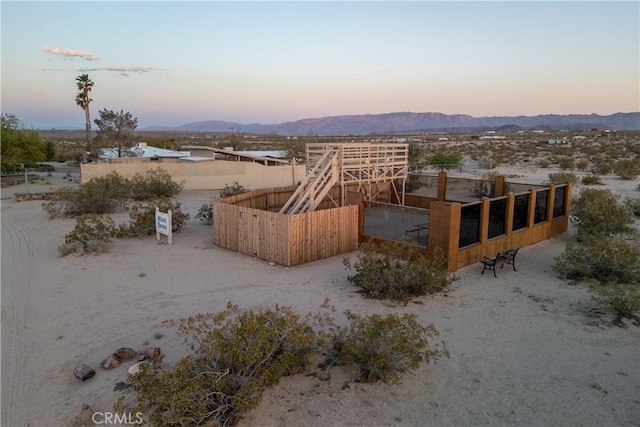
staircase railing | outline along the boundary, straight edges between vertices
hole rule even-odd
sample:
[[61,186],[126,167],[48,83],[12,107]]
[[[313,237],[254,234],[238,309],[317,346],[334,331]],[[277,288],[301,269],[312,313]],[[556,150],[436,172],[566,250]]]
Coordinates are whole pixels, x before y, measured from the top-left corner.
[[340,149],[333,146],[325,152],[289,199],[281,209],[279,214],[294,214],[314,211],[326,196],[333,186],[338,182],[340,177],[339,159]]

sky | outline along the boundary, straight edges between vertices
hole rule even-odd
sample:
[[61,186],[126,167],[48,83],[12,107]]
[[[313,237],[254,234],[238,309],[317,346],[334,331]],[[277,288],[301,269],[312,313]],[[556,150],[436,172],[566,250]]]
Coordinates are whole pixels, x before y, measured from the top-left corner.
[[75,104],[77,75],[87,74],[94,83],[90,108],[92,123],[100,110],[127,111],[139,120],[138,130],[148,126],[174,126],[206,120],[272,124],[317,117],[398,112],[436,112],[481,117],[550,114],[608,114],[640,111],[640,2],[462,1],[349,1],[288,2],[158,1],[127,2],[104,1],[1,1],[1,113],[15,114],[28,127],[43,129],[73,126],[84,129],[85,113]]

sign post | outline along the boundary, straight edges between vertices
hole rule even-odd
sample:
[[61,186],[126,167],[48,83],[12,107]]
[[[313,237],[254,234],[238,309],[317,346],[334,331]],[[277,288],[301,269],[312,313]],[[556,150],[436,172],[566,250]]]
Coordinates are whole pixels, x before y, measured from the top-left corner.
[[156,235],[158,242],[160,239],[161,234],[168,236],[168,244],[171,245],[172,243],[172,211],[170,210],[166,213],[160,212],[157,206],[155,212]]

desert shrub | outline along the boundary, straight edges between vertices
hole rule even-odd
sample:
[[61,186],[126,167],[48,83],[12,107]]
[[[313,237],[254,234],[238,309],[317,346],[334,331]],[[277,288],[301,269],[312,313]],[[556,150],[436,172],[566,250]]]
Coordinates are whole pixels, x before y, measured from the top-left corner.
[[549,174],[549,183],[555,185],[559,185],[569,183],[576,183],[578,180],[577,176],[571,172],[559,172],[557,173],[553,173]]
[[637,161],[626,159],[620,160],[614,164],[613,168],[613,172],[621,179],[630,180],[635,179],[640,173],[640,163]]
[[558,161],[559,167],[563,170],[573,169],[575,167],[575,163],[572,157],[563,157]]
[[74,199],[76,191],[65,187],[54,192],[46,202],[42,206],[49,219],[50,219],[68,216],[72,216],[71,210],[68,215],[67,212],[72,206],[71,201]]
[[589,163],[587,160],[584,159],[577,161],[575,166],[577,170],[584,171],[588,167]]
[[573,148],[567,145],[562,144],[564,145],[551,145],[550,148],[553,154],[557,156],[571,156],[573,153]]
[[182,320],[179,329],[196,353],[183,358],[173,367],[156,367],[158,374],[151,369],[144,369],[138,374],[130,378],[137,389],[136,411],[146,413],[152,425],[200,425],[212,421],[217,425],[232,425],[239,419],[240,415],[259,404],[263,390],[277,383],[281,377],[299,372],[308,364],[315,345],[315,334],[312,327],[289,308],[276,306],[275,309],[255,312],[251,311],[232,316],[238,307],[228,306],[227,310],[215,316],[201,315]]
[[597,303],[606,309],[613,312],[619,317],[636,318],[635,313],[640,311],[640,293],[636,287],[616,285],[603,287],[596,290],[596,294],[592,297]]
[[221,190],[220,194],[220,198],[224,198],[248,192],[248,191],[244,186],[240,185],[237,181],[233,181],[232,185],[230,185],[226,184],[223,190]]
[[457,169],[462,159],[460,154],[456,153],[448,153],[441,151],[437,151],[431,155],[426,157],[426,163],[431,166],[433,166],[441,170]]
[[89,240],[86,245],[86,252],[93,253],[103,253],[108,251],[108,242],[100,240]]
[[151,425],[183,426],[216,425],[225,426],[235,424],[243,414],[258,404],[265,389],[276,384],[282,377],[301,372],[309,365],[314,355],[322,353],[328,356],[329,365],[340,365],[353,370],[360,381],[397,381],[402,373],[418,367],[421,361],[435,361],[441,356],[450,356],[443,341],[431,347],[430,339],[439,335],[433,324],[424,326],[418,323],[415,315],[361,316],[346,311],[347,326],[337,326],[331,316],[326,314],[299,316],[288,307],[276,306],[272,309],[239,313],[238,307],[229,303],[224,311],[215,315],[201,314],[179,321],[178,329],[193,352],[179,360],[173,367],[163,364],[161,359],[143,366],[138,374],[128,376],[137,393],[134,402],[121,398],[113,407],[118,412],[134,411],[143,413]]
[[588,174],[590,175],[586,175],[581,179],[581,183],[585,185],[603,185],[603,182],[601,178],[597,175],[593,174]]
[[144,176],[137,174],[130,181],[115,172],[110,173],[102,177],[94,178],[83,184],[76,191],[65,188],[56,191],[48,202],[44,204],[44,209],[50,219],[61,216],[68,217],[74,217],[86,214],[102,214],[115,212],[118,207],[123,207],[130,200],[148,200],[157,196],[169,197],[179,193],[182,189],[182,185],[172,181],[170,175],[162,169],[148,171]]
[[75,228],[65,236],[65,245],[57,249],[62,256],[72,252],[81,252],[85,253],[94,252],[105,252],[107,247],[116,233],[116,227],[113,219],[107,216],[92,214],[87,214],[77,218]]
[[197,213],[195,216],[199,220],[204,222],[209,225],[212,224],[213,218],[213,212],[212,203],[204,203],[206,204],[202,204]]
[[631,233],[633,232],[633,219],[631,211],[622,203],[618,203],[618,196],[614,195],[609,189],[598,189],[586,188],[581,191],[579,197],[572,199],[571,217],[571,221],[575,223],[579,239],[583,236],[608,235]]
[[604,158],[595,158],[592,163],[591,172],[598,175],[604,175],[608,174],[612,171],[613,167],[613,163],[610,159]]
[[108,252],[109,247],[107,242],[96,240],[89,240],[85,244],[76,241],[62,244],[58,248],[59,255],[63,257],[68,255],[74,253],[82,255],[90,253],[94,253],[95,254]]
[[183,190],[184,183],[178,183],[172,180],[171,175],[163,169],[159,168],[154,170],[148,170],[145,175],[137,174],[130,180],[131,196],[135,200],[145,200],[153,198],[157,196],[170,197],[177,195]]
[[544,158],[538,161],[538,166],[542,168],[547,168],[550,166],[551,162],[547,159]]
[[630,209],[633,214],[637,217],[640,217],[640,198],[629,198],[629,197],[625,199],[624,203],[626,207]]
[[62,257],[69,255],[73,253],[78,253],[80,254],[84,253],[84,246],[81,242],[73,241],[75,242],[65,243],[61,245],[57,248],[59,255]]
[[443,355],[448,356],[446,346],[441,341],[442,349],[435,348],[429,349],[428,339],[437,337],[439,333],[432,323],[424,327],[416,319],[415,314],[406,314],[399,316],[395,314],[384,316],[376,314],[365,317],[347,311],[349,325],[339,328],[335,336],[336,364],[345,366],[355,372],[357,380],[363,382],[398,382],[401,375],[410,369],[416,369],[422,361],[429,362]]
[[628,243],[623,239],[616,237],[599,236],[586,238],[579,242],[570,242],[562,253],[554,259],[553,269],[563,277],[574,280],[596,279],[600,284],[621,283],[640,283],[640,247]]
[[[420,253],[417,244],[407,237],[399,242],[386,242],[377,247],[373,242],[366,242],[360,245],[358,257],[353,267],[356,271],[355,275],[347,277],[350,282],[364,290],[370,297],[378,299],[387,299],[406,303],[413,297],[441,291],[447,288],[454,278],[445,269],[446,261],[443,252],[439,249],[431,256],[427,258]],[[346,269],[351,269],[350,261],[346,258],[344,262]]]
[[129,215],[130,219],[128,224],[121,224],[118,230],[117,237],[134,237],[154,234],[156,231],[155,217],[156,207],[162,212],[172,211],[172,231],[179,231],[190,217],[188,213],[183,213],[181,209],[181,204],[165,197],[157,197],[147,201],[134,203],[130,206]]
[[48,202],[44,204],[44,209],[50,218],[62,216],[67,217],[75,217],[86,214],[102,214],[114,212],[118,206],[123,206],[129,195],[130,189],[128,181],[116,173],[113,172],[103,177],[94,178],[81,186],[76,191],[65,188],[56,191]]

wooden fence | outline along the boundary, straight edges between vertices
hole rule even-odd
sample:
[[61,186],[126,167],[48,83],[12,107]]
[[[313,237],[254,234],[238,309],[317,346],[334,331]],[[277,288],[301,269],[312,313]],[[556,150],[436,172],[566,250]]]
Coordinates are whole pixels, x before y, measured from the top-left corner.
[[[297,188],[292,186],[259,190],[214,201],[213,208],[215,245],[287,266],[293,266],[357,250],[359,241],[382,239],[364,234],[364,197],[357,187],[346,189],[347,206],[337,207],[335,201],[342,200],[341,186],[335,186],[316,211],[294,215],[278,214],[280,209]],[[497,177],[492,187],[494,194],[468,203],[446,200],[446,173],[440,173],[437,198],[406,195],[406,205],[429,209],[428,239],[425,251],[428,256],[437,248],[441,248],[447,256],[447,269],[453,271],[480,261],[483,256],[494,256],[497,252],[513,248],[521,248],[567,232],[570,207],[572,184],[544,186],[533,186],[526,192],[504,194],[508,188],[503,177]]]
[[[293,193],[296,187],[284,187],[255,191],[217,200],[213,203],[214,231],[214,244],[218,246],[286,266],[293,266],[357,250],[359,229],[359,197],[354,204],[342,207],[333,207],[329,200],[324,202],[317,211],[293,215],[279,214],[278,211]],[[341,189],[337,187],[333,190],[338,193]]]
[[[444,202],[434,201],[430,204],[429,231],[427,253],[431,253],[437,247],[442,248],[448,256],[448,270],[453,271],[480,261],[483,256],[494,257],[498,251],[525,247],[567,232],[568,226],[572,184],[564,185],[530,189],[528,192],[490,198],[486,197],[477,202],[463,204],[456,202]],[[462,210],[476,206],[478,214],[471,224],[465,225],[463,220],[464,214]],[[516,198],[522,199],[524,208],[517,217]],[[492,203],[503,203],[497,215],[492,211]],[[545,194],[545,202],[542,206],[538,194]],[[471,234],[471,239],[460,238],[463,233]]]

